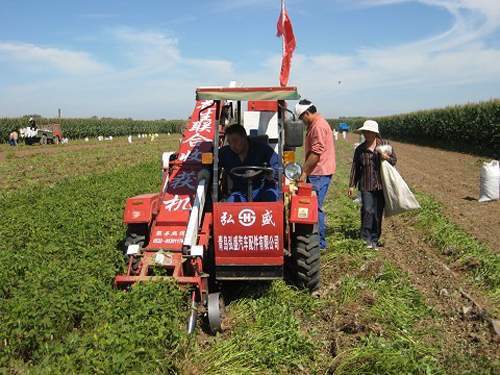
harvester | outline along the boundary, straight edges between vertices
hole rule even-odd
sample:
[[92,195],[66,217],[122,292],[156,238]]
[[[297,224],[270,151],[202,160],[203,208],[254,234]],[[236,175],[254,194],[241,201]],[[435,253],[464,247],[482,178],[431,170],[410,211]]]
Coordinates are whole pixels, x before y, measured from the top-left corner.
[[[255,282],[286,278],[299,287],[313,291],[318,288],[320,276],[320,255],[317,199],[311,184],[299,181],[303,169],[295,160],[295,148],[303,145],[304,127],[302,121],[296,121],[291,111],[287,110],[287,101],[300,99],[296,87],[284,87],[226,88],[197,88],[195,108],[184,131],[177,151],[162,153],[162,180],[159,192],[127,198],[124,214],[124,222],[127,227],[124,251],[128,264],[126,274],[115,276],[116,287],[126,288],[134,283],[172,278],[190,291],[192,308],[188,323],[188,332],[194,332],[198,312],[204,312],[208,320],[208,327],[214,333],[222,329],[221,323],[224,310],[224,303],[221,290],[228,281]],[[219,152],[225,141],[225,129],[235,123],[243,125],[249,137],[271,146],[282,161],[276,181],[279,193],[278,201],[272,202],[251,202],[252,179],[271,170],[267,165],[247,165],[228,171],[220,167]],[[228,182],[234,174],[248,181],[249,202],[241,203],[227,202]],[[242,102],[247,102],[248,111],[242,111]]]

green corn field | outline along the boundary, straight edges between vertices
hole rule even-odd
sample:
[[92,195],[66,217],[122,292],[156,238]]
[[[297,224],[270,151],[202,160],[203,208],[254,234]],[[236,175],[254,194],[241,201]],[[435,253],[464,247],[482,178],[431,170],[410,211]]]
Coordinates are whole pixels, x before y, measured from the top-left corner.
[[[53,123],[59,123],[61,124],[64,137],[75,139],[88,137],[107,136],[124,136],[137,134],[166,133],[179,133],[186,121],[181,120],[141,120],[101,118],[73,118],[51,119],[42,118],[37,121],[37,125],[41,128],[44,124]],[[0,143],[5,143],[10,132],[27,126],[28,122],[28,117],[22,117],[18,118],[0,118]]]
[[[461,151],[466,151],[498,158],[500,147],[500,98],[489,101],[437,109],[428,110],[396,115],[371,118],[378,122],[382,137],[401,141],[446,148]],[[342,122],[347,122],[352,129],[359,128],[366,119],[361,117],[345,118],[330,120],[330,124],[336,128]]]

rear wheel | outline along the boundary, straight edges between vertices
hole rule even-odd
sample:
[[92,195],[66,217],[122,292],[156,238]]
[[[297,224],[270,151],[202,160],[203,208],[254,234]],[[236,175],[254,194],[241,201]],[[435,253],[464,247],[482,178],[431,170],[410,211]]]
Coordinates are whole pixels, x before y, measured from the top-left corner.
[[292,270],[295,283],[300,288],[314,291],[319,288],[320,280],[320,241],[317,227],[313,225],[295,224],[295,231],[292,236]]

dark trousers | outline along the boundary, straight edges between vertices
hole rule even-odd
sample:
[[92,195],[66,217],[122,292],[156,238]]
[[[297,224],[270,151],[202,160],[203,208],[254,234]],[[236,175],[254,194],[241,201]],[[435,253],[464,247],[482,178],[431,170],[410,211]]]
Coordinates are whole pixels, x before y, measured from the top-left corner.
[[385,203],[383,192],[381,189],[377,191],[361,191],[362,206],[361,209],[361,238],[367,242],[377,242],[380,238],[382,230],[382,225],[383,211]]

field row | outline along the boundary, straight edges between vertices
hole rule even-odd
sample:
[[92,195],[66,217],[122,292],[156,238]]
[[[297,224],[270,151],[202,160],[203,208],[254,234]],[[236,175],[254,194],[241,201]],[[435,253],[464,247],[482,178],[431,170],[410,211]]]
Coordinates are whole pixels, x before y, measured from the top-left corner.
[[[329,251],[322,255],[322,279],[321,298],[316,299],[281,282],[266,285],[232,286],[228,298],[228,315],[224,323],[226,330],[222,335],[208,337],[199,330],[195,341],[185,335],[185,322],[188,312],[185,295],[170,283],[141,284],[127,293],[112,289],[113,276],[125,266],[119,249],[125,231],[121,221],[124,198],[140,193],[156,191],[160,182],[159,146],[149,141],[134,147],[135,160],[117,156],[117,151],[108,144],[97,144],[86,150],[97,155],[110,170],[99,169],[92,159],[82,159],[82,169],[72,175],[71,153],[48,155],[63,165],[68,178],[55,176],[54,184],[43,180],[15,190],[0,196],[0,236],[4,239],[0,244],[0,361],[0,371],[44,373],[81,373],[152,372],[221,374],[226,373],[346,373],[458,373],[490,373],[499,368],[498,355],[488,337],[477,333],[474,342],[463,332],[471,327],[487,332],[487,323],[474,315],[460,317],[460,310],[445,311],[440,300],[431,299],[416,279],[412,268],[404,269],[396,259],[411,253],[410,244],[389,241],[380,253],[366,249],[358,238],[359,208],[345,196],[352,146],[346,142],[337,143],[338,171],[327,201]],[[498,288],[498,272],[486,263],[474,269],[457,271],[475,293],[493,294]],[[428,212],[440,220],[442,213],[426,202],[420,219],[412,213],[401,219],[410,221],[407,228],[424,235],[413,220],[426,220]],[[488,262],[488,251],[470,254],[466,246],[457,257],[482,256]],[[177,139],[160,139],[164,150],[176,144]],[[434,221],[423,221],[422,226],[439,229]],[[450,318],[454,319],[458,330],[450,332]],[[455,299],[453,288],[447,285],[451,300]],[[35,167],[42,161],[28,157]],[[19,183],[26,178],[17,176]]]

